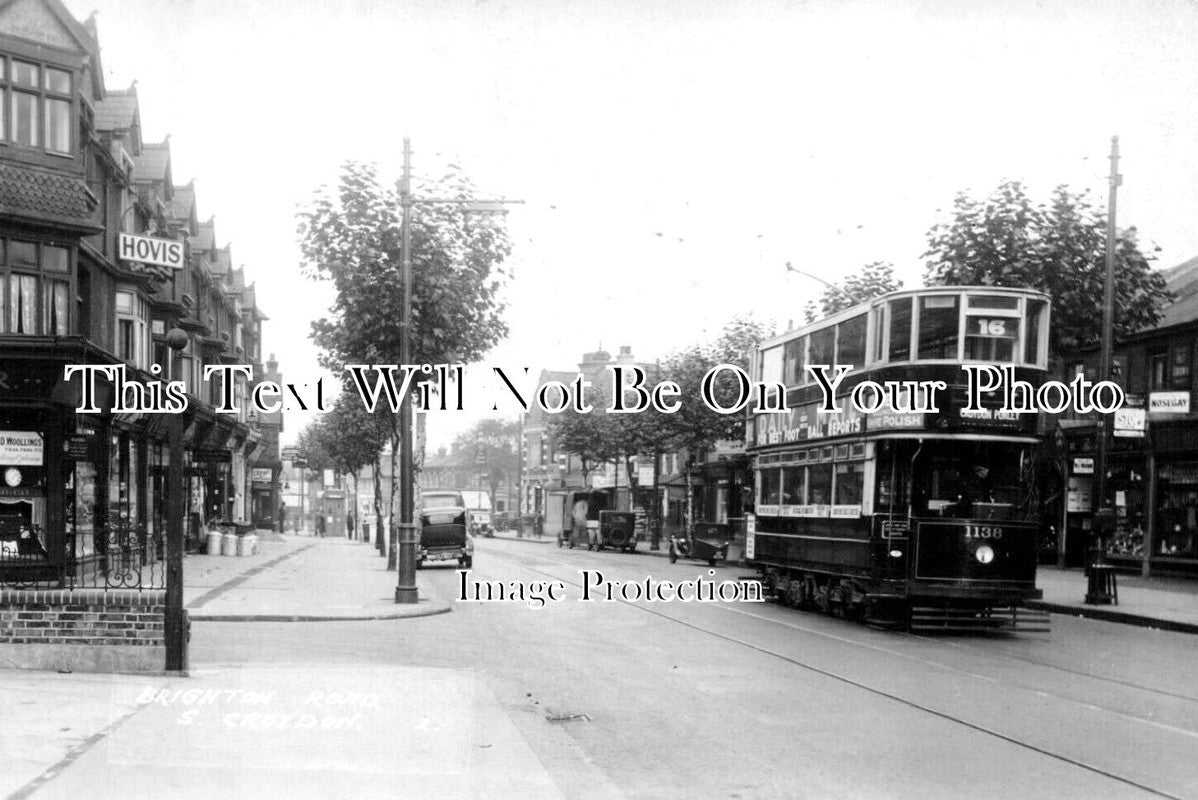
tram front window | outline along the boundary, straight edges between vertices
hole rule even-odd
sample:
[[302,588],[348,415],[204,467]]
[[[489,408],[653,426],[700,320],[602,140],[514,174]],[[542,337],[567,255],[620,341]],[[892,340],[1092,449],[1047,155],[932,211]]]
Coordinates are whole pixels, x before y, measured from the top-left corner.
[[904,511],[909,496],[911,514],[917,516],[996,519],[1029,519],[1035,516],[1037,505],[1029,487],[1035,485],[1030,475],[1032,448],[1015,443],[937,440],[920,443],[911,441],[896,442],[879,453],[877,507],[880,512],[892,507],[898,512]]

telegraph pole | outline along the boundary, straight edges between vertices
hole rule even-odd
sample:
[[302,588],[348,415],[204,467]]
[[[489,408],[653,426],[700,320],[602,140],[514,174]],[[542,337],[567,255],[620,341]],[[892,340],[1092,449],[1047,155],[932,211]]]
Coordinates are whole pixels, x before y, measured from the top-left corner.
[[[413,456],[413,432],[411,398],[409,391],[400,398],[400,520],[398,524],[397,551],[397,584],[395,594],[395,603],[413,604],[419,601],[415,575],[417,532],[414,517]],[[411,146],[409,137],[403,137],[403,166],[399,189],[402,214],[401,227],[401,281],[403,289],[400,324],[400,363],[406,365],[410,363],[412,274],[411,255],[411,222],[413,207],[418,204],[453,204],[467,206],[484,213],[494,213],[505,204],[524,202],[519,200],[507,200],[477,201],[469,199],[414,199],[411,190]]]
[[[1118,172],[1118,136],[1112,136],[1111,143],[1107,231],[1100,362],[1099,367],[1099,380],[1110,380],[1112,367],[1114,294],[1116,243],[1116,223],[1117,191],[1123,179]],[[1100,424],[1095,473],[1093,498],[1094,508],[1102,508],[1106,503],[1106,476],[1112,419],[1102,418]]]

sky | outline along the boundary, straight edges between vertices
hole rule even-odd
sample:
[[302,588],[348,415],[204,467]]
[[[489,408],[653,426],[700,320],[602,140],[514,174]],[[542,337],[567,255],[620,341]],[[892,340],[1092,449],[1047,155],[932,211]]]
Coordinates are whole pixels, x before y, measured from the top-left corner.
[[[287,381],[314,382],[321,375],[308,324],[326,312],[332,289],[299,276],[295,211],[349,159],[377,162],[384,175],[398,177],[403,135],[412,137],[414,171],[434,175],[445,162],[459,163],[486,195],[522,200],[505,217],[514,248],[507,296],[510,336],[467,374],[467,411],[429,415],[429,446],[443,445],[486,414],[513,417],[519,409],[487,378],[490,367],[574,370],[584,351],[629,346],[645,362],[714,337],[729,319],[746,313],[784,328],[823,287],[817,279],[786,271],[786,262],[823,280],[838,281],[872,260],[890,261],[908,286],[920,286],[925,235],[961,190],[983,196],[1005,179],[1022,180],[1036,198],[1062,183],[1106,205],[1110,138],[1120,136],[1119,226],[1137,226],[1145,250],[1157,246],[1162,269],[1198,255],[1198,4],[1195,0],[991,2],[731,2],[360,0],[65,0],[80,20],[96,10],[106,86],[123,89],[136,79],[145,141],[171,140],[174,182],[196,181],[200,219],[215,215],[218,240],[245,269],[268,316],[263,349],[276,354]],[[288,412],[284,442],[291,441],[312,415]]]

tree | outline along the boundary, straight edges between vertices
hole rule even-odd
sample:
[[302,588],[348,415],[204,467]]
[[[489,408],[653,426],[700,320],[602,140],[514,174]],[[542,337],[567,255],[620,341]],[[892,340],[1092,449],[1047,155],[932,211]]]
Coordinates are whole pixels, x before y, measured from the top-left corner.
[[[329,316],[312,322],[311,338],[322,350],[321,365],[338,372],[347,364],[398,364],[403,296],[400,205],[397,191],[381,183],[375,166],[350,161],[343,165],[335,193],[323,188],[297,216],[302,275],[331,283],[336,292]],[[504,264],[511,248],[504,228],[481,224],[462,206],[451,203],[417,207],[411,225],[412,294],[409,363],[433,364],[477,361],[507,333],[500,293],[508,277]],[[465,201],[475,193],[472,184],[455,165],[443,177],[417,186],[417,194]],[[400,435],[397,414],[389,414],[392,476],[397,474],[396,464]],[[397,482],[393,479],[389,505],[393,520]]]
[[[930,285],[986,285],[1036,288],[1053,296],[1053,311],[1050,333],[1050,353],[1057,354],[1095,346],[1099,343],[1105,269],[1106,213],[1091,206],[1086,192],[1074,193],[1064,186],[1056,187],[1047,203],[1034,203],[1019,181],[1005,182],[982,201],[962,192],[956,196],[952,213],[930,229],[925,257],[925,281]],[[1114,333],[1117,339],[1157,323],[1162,305],[1171,298],[1163,278],[1149,267],[1155,257],[1140,252],[1134,226],[1119,232],[1116,238]]]
[[805,308],[806,321],[810,323],[823,316],[829,315],[874,298],[885,293],[902,288],[903,283],[895,277],[893,265],[883,261],[876,261],[865,265],[858,273],[847,278],[838,285],[829,286],[824,290],[819,302],[819,311],[814,302],[808,302]]
[[508,420],[487,418],[480,421],[467,431],[460,434],[455,438],[454,449],[472,460],[477,471],[486,474],[493,505],[500,485],[506,477],[509,486],[514,485],[514,479],[519,469],[519,442],[521,427],[519,420]]
[[614,459],[617,455],[613,433],[612,419],[605,411],[610,402],[604,389],[597,387],[587,396],[594,409],[588,413],[580,413],[570,408],[558,414],[549,417],[547,426],[550,437],[556,449],[577,456],[580,460],[584,484],[593,467]]
[[[709,370],[721,364],[728,364],[749,373],[752,354],[759,343],[770,336],[772,324],[738,316],[730,321],[714,341],[700,344],[674,354],[666,360],[664,374],[679,384],[684,401],[678,412],[672,416],[673,442],[676,447],[697,451],[709,449],[719,440],[742,440],[744,435],[744,413],[720,414],[702,401],[702,383]],[[723,370],[712,383],[713,398],[718,405],[727,408],[734,406],[740,390],[740,383],[734,370]]]

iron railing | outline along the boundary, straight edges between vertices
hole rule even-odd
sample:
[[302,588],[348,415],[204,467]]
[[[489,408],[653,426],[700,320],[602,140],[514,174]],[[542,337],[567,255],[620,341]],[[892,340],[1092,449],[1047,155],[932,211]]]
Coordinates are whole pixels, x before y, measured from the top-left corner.
[[166,581],[163,535],[159,532],[151,533],[143,526],[120,516],[109,520],[95,519],[90,543],[86,534],[66,534],[61,558],[52,558],[45,545],[46,538],[40,526],[0,519],[0,586],[43,589],[165,589]]

